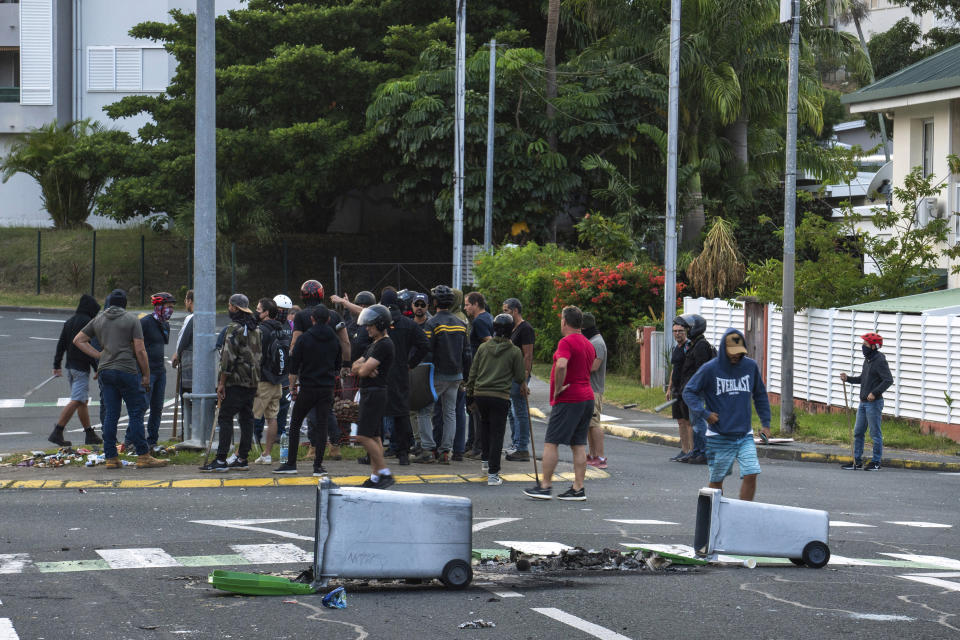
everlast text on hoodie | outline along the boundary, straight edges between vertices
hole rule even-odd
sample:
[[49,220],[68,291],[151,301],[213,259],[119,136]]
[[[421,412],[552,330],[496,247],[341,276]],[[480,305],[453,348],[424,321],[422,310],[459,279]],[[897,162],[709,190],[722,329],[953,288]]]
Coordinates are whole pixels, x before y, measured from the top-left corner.
[[729,435],[743,435],[751,431],[751,400],[755,406],[762,425],[769,428],[771,415],[766,389],[757,362],[744,355],[736,366],[729,363],[726,351],[726,336],[734,332],[744,338],[741,332],[731,328],[727,330],[720,342],[719,354],[701,367],[687,383],[683,390],[683,399],[690,409],[691,422],[707,418],[710,413],[716,413],[719,419],[715,424],[708,424],[708,432]]

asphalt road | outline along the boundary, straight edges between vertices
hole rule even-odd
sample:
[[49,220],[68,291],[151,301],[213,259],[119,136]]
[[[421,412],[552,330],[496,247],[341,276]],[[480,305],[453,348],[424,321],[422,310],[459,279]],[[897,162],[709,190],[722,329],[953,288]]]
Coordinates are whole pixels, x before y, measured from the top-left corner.
[[[311,563],[315,489],[308,487],[177,489],[3,490],[0,494],[0,638],[304,638],[584,638],[767,637],[771,638],[874,637],[947,638],[960,632],[960,553],[956,544],[960,518],[960,475],[887,469],[879,473],[846,473],[828,465],[764,460],[757,501],[827,510],[830,514],[832,563],[822,570],[807,569],[780,562],[749,569],[732,565],[678,571],[518,573],[513,565],[477,566],[471,587],[453,592],[435,582],[421,585],[348,581],[346,610],[324,609],[318,596],[244,597],[217,592],[206,583],[207,574],[215,568],[294,575]],[[667,462],[671,449],[607,436],[610,478],[587,483],[587,502],[535,502],[523,496],[516,482],[494,488],[471,483],[398,485],[397,491],[462,495],[473,500],[473,549],[501,549],[539,544],[625,549],[628,544],[692,545],[698,489],[706,483],[706,468]],[[0,337],[6,373],[0,378],[0,398],[14,399],[49,374],[54,344],[61,322],[39,322],[3,312]],[[44,437],[58,410],[54,405],[0,409],[0,432],[27,431],[29,436],[0,435],[0,451]],[[66,382],[55,381],[35,394],[38,405],[67,395]],[[497,629],[459,630],[458,624],[477,619],[494,622]],[[727,481],[728,495],[736,495],[736,478]]]

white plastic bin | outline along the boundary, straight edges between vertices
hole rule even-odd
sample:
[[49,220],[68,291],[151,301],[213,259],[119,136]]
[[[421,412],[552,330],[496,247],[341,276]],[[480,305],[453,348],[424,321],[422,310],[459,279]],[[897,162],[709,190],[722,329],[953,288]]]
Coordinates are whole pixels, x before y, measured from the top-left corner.
[[759,503],[723,497],[719,489],[704,488],[699,491],[694,547],[698,556],[714,556],[718,553],[789,558],[795,564],[819,569],[828,563],[830,556],[828,544],[829,516],[826,511]]
[[438,578],[449,588],[465,588],[472,579],[471,557],[472,549],[472,501],[463,497],[335,486],[326,477],[318,483],[315,533],[314,582],[325,587],[330,578],[404,579],[427,579]]

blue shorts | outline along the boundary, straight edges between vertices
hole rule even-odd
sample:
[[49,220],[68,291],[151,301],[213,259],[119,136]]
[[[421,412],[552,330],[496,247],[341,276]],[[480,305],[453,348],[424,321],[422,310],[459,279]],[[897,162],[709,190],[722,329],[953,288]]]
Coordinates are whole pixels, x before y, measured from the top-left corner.
[[71,388],[71,393],[70,400],[87,404],[89,400],[89,372],[77,370],[70,368],[66,368],[67,378]]
[[723,481],[726,476],[731,474],[734,461],[738,462],[741,480],[746,475],[759,474],[761,471],[758,460],[752,431],[742,435],[727,435],[719,434],[706,437],[706,456],[710,471],[710,482],[718,483]]

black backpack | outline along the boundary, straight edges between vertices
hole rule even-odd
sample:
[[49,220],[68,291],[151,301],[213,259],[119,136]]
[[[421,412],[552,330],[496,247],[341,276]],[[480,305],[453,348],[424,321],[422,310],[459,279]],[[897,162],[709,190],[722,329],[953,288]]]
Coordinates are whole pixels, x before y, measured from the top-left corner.
[[264,381],[276,384],[281,383],[286,375],[289,356],[289,338],[284,342],[283,328],[276,326],[272,323],[265,323],[264,327],[269,327],[269,331],[264,331],[263,358],[261,366],[262,377]]

